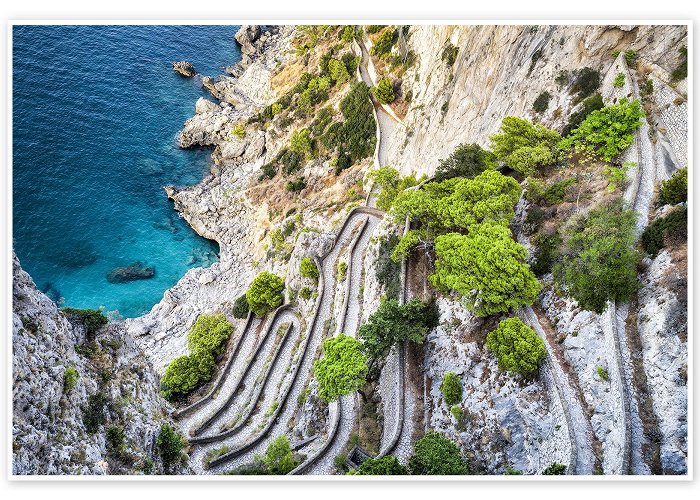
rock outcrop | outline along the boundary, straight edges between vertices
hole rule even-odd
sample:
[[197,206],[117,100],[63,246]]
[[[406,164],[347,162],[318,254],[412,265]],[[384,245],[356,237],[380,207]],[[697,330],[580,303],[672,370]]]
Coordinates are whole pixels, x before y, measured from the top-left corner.
[[173,62],[173,71],[184,77],[189,78],[195,76],[196,72],[193,66],[190,62],[184,61]]
[[114,284],[125,283],[133,281],[153,278],[155,275],[155,267],[143,265],[141,262],[135,262],[130,265],[116,268],[109,272],[106,277],[109,282]]
[[[117,323],[99,331],[94,341],[89,340],[83,325],[72,325],[51,300],[38,290],[29,275],[21,269],[18,259],[13,255],[13,367],[12,466],[13,474],[124,474],[155,473],[162,470],[155,449],[155,437],[168,412],[159,393],[159,380],[141,351]],[[124,431],[124,447],[117,452],[107,445],[106,429],[113,426]],[[73,384],[67,380],[74,369],[77,376]]]

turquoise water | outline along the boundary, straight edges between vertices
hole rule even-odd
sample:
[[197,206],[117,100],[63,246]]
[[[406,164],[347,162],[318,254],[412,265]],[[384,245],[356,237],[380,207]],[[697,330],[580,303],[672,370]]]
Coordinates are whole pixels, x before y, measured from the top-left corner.
[[[222,73],[222,68],[238,61],[241,55],[233,38],[238,26],[14,26],[13,37],[13,245],[21,263],[39,287],[60,304],[73,307],[103,307],[129,318],[145,313],[192,267],[211,265],[217,258],[217,245],[198,236],[175,212],[163,191],[164,185],[191,185],[199,182],[208,170],[209,150],[180,150],[175,138],[185,120],[193,114],[196,98],[206,95],[197,79],[182,79],[171,70],[171,61],[190,60],[200,74],[214,76]],[[151,279],[113,285],[107,281],[106,274],[115,267],[128,265],[136,261],[155,267],[156,275]]]

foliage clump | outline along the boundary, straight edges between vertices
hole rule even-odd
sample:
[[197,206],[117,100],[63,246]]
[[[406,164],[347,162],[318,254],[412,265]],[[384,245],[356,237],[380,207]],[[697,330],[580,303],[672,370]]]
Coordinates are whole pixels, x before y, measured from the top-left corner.
[[398,30],[389,30],[385,31],[378,37],[373,46],[371,50],[372,54],[379,57],[384,57],[391,53],[392,48],[398,39]]
[[451,407],[461,402],[462,396],[462,386],[459,378],[454,372],[445,372],[440,388],[443,395],[445,404]]
[[497,328],[487,335],[486,345],[488,350],[497,356],[499,367],[503,370],[528,375],[532,375],[538,371],[540,364],[546,355],[546,349],[543,340],[537,336],[533,329],[526,325],[518,318],[513,317],[502,320]]
[[567,466],[559,463],[553,463],[543,470],[542,475],[565,475]]
[[450,42],[448,41],[446,46],[444,47],[441,58],[445,61],[448,66],[453,66],[456,61],[457,56],[459,51],[459,47],[455,46]]
[[65,394],[73,390],[77,384],[79,378],[79,374],[75,367],[70,366],[65,369],[64,375],[64,379],[63,390]]
[[156,440],[156,447],[161,457],[165,473],[169,472],[171,466],[183,460],[183,450],[186,443],[184,439],[174,428],[167,424],[163,424],[160,429],[159,433]]
[[533,109],[535,112],[540,114],[545,112],[549,106],[549,102],[552,96],[549,92],[545,91],[541,92],[533,103]]
[[565,138],[561,140],[559,147],[564,151],[569,151],[572,147],[577,152],[585,152],[594,153],[609,162],[633,143],[633,132],[641,126],[641,119],[644,115],[638,100],[630,101],[623,97],[618,104],[611,105],[591,112],[582,123]]
[[380,189],[380,193],[377,198],[377,207],[388,212],[396,198],[403,190],[418,184],[418,179],[412,174],[402,178],[400,174],[394,167],[384,166],[370,172],[368,176]]
[[395,456],[388,455],[380,458],[371,458],[367,459],[355,470],[350,472],[351,475],[407,475],[408,471],[407,467],[401,464]]
[[620,88],[624,86],[625,82],[625,75],[621,72],[616,75],[616,76],[613,81],[613,87],[618,88]]
[[672,81],[677,82],[687,78],[687,66],[688,58],[687,47],[684,46],[679,49],[679,54],[681,55],[681,59],[678,65],[672,72]]
[[484,150],[479,144],[461,144],[446,158],[441,160],[434,176],[436,182],[440,182],[452,178],[457,177],[472,178],[487,170],[495,169],[496,163],[494,155],[490,151]]
[[261,458],[267,469],[269,474],[276,475],[286,475],[295,468],[298,464],[293,455],[289,441],[286,436],[282,435],[274,439],[268,446],[265,455]]
[[328,402],[335,401],[344,395],[349,394],[361,387],[365,382],[368,371],[367,360],[362,351],[362,344],[352,337],[342,334],[326,339],[323,343],[323,357],[316,361],[314,365],[314,373],[319,383],[319,397],[324,401]]
[[86,335],[88,339],[94,339],[96,332],[108,322],[108,318],[104,316],[101,310],[91,309],[85,309],[69,308],[68,307],[60,309],[68,318],[75,318],[82,322],[86,330]]
[[666,246],[668,241],[679,242],[683,241],[687,239],[687,207],[682,207],[669,213],[662,217],[655,220],[645,228],[640,238],[643,249],[653,258]]
[[570,116],[567,124],[562,131],[562,135],[565,136],[578,127],[587,117],[593,111],[601,109],[605,106],[601,94],[595,94],[595,95],[588,97],[582,101],[576,109]]
[[429,431],[420,439],[415,443],[414,450],[414,454],[409,458],[408,468],[412,475],[459,475],[468,474],[469,470],[468,466],[456,444],[441,434],[435,431]]
[[247,299],[245,294],[240,295],[235,301],[232,309],[232,313],[235,318],[240,319],[245,319],[247,316],[250,310]]
[[432,284],[441,288],[455,291],[462,296],[465,305],[477,315],[482,317],[507,311],[534,302],[542,287],[525,262],[527,251],[522,245],[514,241],[507,226],[490,221],[471,227],[468,235],[454,233],[438,236],[435,241],[435,251],[437,258],[435,265],[435,273],[429,277]]
[[251,311],[258,317],[264,316],[282,304],[283,300],[284,280],[280,277],[264,270],[255,277],[246,293],[246,297]]
[[385,77],[380,80],[376,87],[373,88],[373,93],[379,102],[383,104],[391,104],[396,98],[394,90],[393,85],[390,79]]
[[561,260],[554,268],[555,282],[566,291],[585,309],[600,313],[604,311],[608,300],[624,302],[636,291],[638,285],[636,268],[638,255],[634,248],[635,238],[636,215],[634,211],[624,208],[620,199],[593,210],[575,220],[565,233]]
[[300,262],[300,276],[311,279],[314,281],[318,281],[320,274],[318,267],[315,263],[309,256],[303,258]]
[[600,73],[592,68],[584,67],[577,71],[570,92],[577,94],[578,100],[583,99],[593,94],[600,86]]
[[547,128],[541,124],[533,124],[527,120],[518,117],[508,116],[503,119],[499,134],[491,136],[491,149],[498,160],[503,162],[511,168],[526,175],[532,175],[537,167],[551,165],[557,162],[559,158],[557,146],[561,138],[558,132]]
[[402,305],[396,300],[391,298],[383,301],[378,308],[359,329],[358,336],[363,341],[362,348],[370,359],[383,359],[389,352],[391,348],[405,341],[411,341],[419,344],[423,343],[429,330],[438,324],[439,316],[434,302],[423,302],[418,299],[413,299],[407,303]]
[[674,173],[670,179],[662,182],[659,192],[659,200],[661,205],[676,205],[683,202],[686,202],[688,198],[687,192],[688,182],[687,176],[688,170],[685,168]]

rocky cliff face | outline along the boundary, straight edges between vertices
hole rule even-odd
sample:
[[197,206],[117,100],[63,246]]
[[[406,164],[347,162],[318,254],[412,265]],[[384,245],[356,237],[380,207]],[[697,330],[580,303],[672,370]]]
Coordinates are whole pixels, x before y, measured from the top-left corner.
[[[94,343],[88,342],[83,324],[71,324],[51,300],[38,290],[29,275],[21,269],[18,259],[13,256],[13,420],[12,425],[13,474],[107,474],[156,473],[161,469],[154,451],[155,436],[166,415],[166,408],[158,393],[159,381],[143,354],[130,337],[117,327],[105,327],[97,336]],[[107,445],[106,432],[108,427],[120,428],[124,434],[123,448],[118,451]],[[75,370],[78,376],[75,386],[71,388],[66,379],[69,368]]]
[[[612,50],[634,48],[643,60],[672,71],[678,50],[685,43],[686,27],[669,26],[437,26],[424,25],[410,27],[407,44],[417,57],[417,64],[405,73],[402,83],[403,92],[413,94],[403,127],[398,127],[390,141],[388,163],[404,173],[412,171],[430,175],[437,166],[439,159],[447,157],[460,143],[475,142],[487,147],[488,137],[498,130],[502,118],[511,115],[533,119],[532,104],[542,91],[549,91],[553,97],[547,113],[540,119],[545,125],[561,127],[565,123],[572,106],[572,98],[557,85],[555,79],[562,70],[576,70],[586,66],[605,73],[612,62]],[[441,56],[448,43],[460,48],[454,64],[450,67]],[[559,117],[555,117],[555,110],[560,108]]]

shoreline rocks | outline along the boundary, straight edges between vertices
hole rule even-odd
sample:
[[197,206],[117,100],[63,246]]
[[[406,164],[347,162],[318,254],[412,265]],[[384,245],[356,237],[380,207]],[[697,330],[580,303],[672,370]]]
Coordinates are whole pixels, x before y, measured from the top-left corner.
[[185,61],[172,62],[173,71],[184,77],[188,78],[192,77],[196,74],[196,70],[190,62]]
[[106,277],[109,282],[113,284],[119,284],[133,281],[153,278],[155,275],[155,267],[144,266],[141,262],[135,262],[130,265],[116,268],[109,272]]

